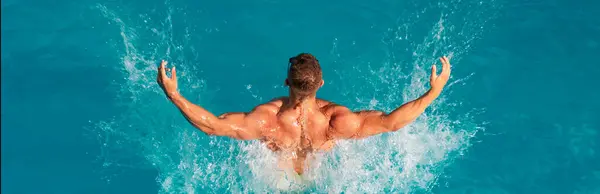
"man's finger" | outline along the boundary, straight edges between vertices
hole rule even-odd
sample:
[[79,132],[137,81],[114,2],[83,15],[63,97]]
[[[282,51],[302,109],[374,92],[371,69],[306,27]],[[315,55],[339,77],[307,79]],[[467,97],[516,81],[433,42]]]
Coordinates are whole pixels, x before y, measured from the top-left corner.
[[438,75],[445,75],[449,74],[449,62],[447,57],[445,56],[443,56],[438,59],[441,61],[442,65],[442,69],[440,74]]
[[162,81],[162,76],[163,78],[161,70],[162,69],[161,66],[163,65],[159,65],[157,69],[157,81],[160,82]]
[[159,78],[161,74],[160,73],[162,65],[162,61],[160,65],[159,63],[158,69],[157,67],[158,76]]
[[437,77],[437,73],[436,66],[437,65],[433,64],[431,70],[430,82],[433,82]]
[[159,71],[163,78],[167,77],[166,75],[165,66],[167,63],[167,62],[163,60],[161,63]]
[[447,74],[445,73],[449,73],[450,67],[449,62],[448,62],[446,57],[442,57],[441,59],[440,57],[440,61],[442,61],[442,65],[443,69],[442,68],[442,73]]
[[175,66],[174,66],[171,71],[171,79],[176,81],[177,79],[176,70]]

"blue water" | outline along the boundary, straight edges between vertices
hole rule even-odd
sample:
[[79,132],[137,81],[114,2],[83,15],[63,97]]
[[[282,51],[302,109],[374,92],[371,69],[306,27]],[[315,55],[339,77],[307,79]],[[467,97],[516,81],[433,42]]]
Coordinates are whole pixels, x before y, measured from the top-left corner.
[[441,55],[450,55],[453,66],[452,83],[439,99],[417,121],[398,132],[354,142],[341,142],[337,149],[316,159],[318,168],[312,169],[313,182],[304,192],[335,193],[600,193],[600,93],[598,89],[600,34],[599,3],[592,1],[475,0],[429,1],[183,1],[103,1],[89,0],[73,1],[5,0],[1,2],[2,124],[2,193],[156,193],[271,192],[280,190],[275,183],[279,176],[272,171],[273,155],[257,142],[236,142],[225,138],[209,137],[193,129],[164,97],[155,83],[155,68],[159,60],[166,59],[179,68],[181,93],[215,113],[249,110],[256,104],[287,93],[283,85],[287,58],[301,52],[314,53],[322,63],[326,84],[318,95],[356,109],[378,109],[388,111],[426,91],[429,66]]

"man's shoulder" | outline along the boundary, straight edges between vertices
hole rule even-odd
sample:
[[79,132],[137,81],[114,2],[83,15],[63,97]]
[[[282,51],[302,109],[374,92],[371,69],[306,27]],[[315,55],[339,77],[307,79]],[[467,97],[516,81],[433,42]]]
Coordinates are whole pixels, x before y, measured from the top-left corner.
[[282,105],[284,100],[285,100],[285,97],[278,97],[280,98],[275,98],[265,103],[259,105],[254,108],[253,112],[273,113],[277,113]]
[[330,108],[337,107],[342,106],[331,101],[318,98],[317,99],[317,103],[320,108]]
[[286,102],[287,98],[288,97],[276,97],[278,98],[273,98],[273,99],[263,104],[263,105],[267,105],[272,106],[281,107],[283,104],[285,100]]
[[352,111],[348,108],[347,107],[336,103],[331,101],[321,99],[317,99],[317,102],[322,112],[323,112],[327,115],[332,116],[336,116],[342,114],[351,113]]
[[329,122],[330,126],[329,131],[330,135],[337,136],[347,137],[351,137],[354,133],[361,125],[361,121],[359,117],[350,109],[348,107],[331,102],[327,103],[329,104],[320,109],[330,118]]

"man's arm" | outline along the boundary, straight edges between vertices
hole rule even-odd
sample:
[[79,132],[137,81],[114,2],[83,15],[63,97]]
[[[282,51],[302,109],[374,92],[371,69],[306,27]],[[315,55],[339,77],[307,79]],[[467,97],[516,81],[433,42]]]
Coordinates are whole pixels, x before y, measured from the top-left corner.
[[390,113],[386,114],[380,111],[366,111],[352,112],[348,109],[344,107],[339,107],[334,112],[332,117],[334,130],[334,136],[344,139],[353,138],[362,138],[375,135],[382,133],[395,131],[414,121],[418,116],[422,114],[425,110],[440,94],[444,86],[447,82],[450,74],[450,64],[446,57],[440,58],[443,68],[441,74],[437,76],[435,65],[432,68],[432,74],[430,79],[431,87],[425,94],[418,98],[402,105]]
[[194,104],[190,102],[181,95],[176,95],[168,97],[180,111],[190,124],[202,131],[208,135],[225,136],[241,140],[250,140],[262,138],[262,132],[263,124],[266,123],[264,116],[265,112],[260,106],[256,108],[249,113],[243,113],[239,112],[231,113],[226,113],[217,117],[216,116],[200,106]]
[[249,140],[261,138],[262,134],[261,130],[265,120],[264,115],[266,114],[265,109],[260,106],[256,108],[250,113],[230,113],[224,114],[218,117],[201,107],[190,102],[179,93],[177,87],[177,76],[175,68],[174,66],[171,70],[172,76],[170,79],[166,74],[165,69],[167,62],[162,61],[158,70],[157,81],[169,99],[181,112],[188,121],[192,125],[209,135],[226,136],[237,139],[244,140]]

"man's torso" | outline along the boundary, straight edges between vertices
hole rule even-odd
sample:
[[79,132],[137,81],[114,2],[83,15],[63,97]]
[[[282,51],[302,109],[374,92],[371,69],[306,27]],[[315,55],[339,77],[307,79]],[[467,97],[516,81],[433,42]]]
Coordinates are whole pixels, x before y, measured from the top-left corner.
[[256,107],[268,111],[264,111],[266,115],[262,130],[263,138],[262,140],[271,150],[279,152],[290,153],[295,169],[298,173],[302,173],[302,167],[307,154],[314,151],[325,151],[331,149],[335,144],[335,139],[331,136],[334,130],[332,120],[334,110],[340,106],[324,100],[318,99],[315,107],[304,107],[300,105],[296,105],[288,104],[287,98],[280,98]]
[[333,140],[329,135],[331,128],[330,122],[331,118],[331,111],[335,105],[325,100],[317,100],[317,105],[318,109],[314,109],[298,106],[294,108],[287,104],[287,98],[280,98],[260,106],[267,106],[271,114],[267,118],[263,132],[263,142],[267,143],[271,149],[275,151],[282,150],[304,150],[308,151],[319,150],[327,150],[331,148],[331,144]]

